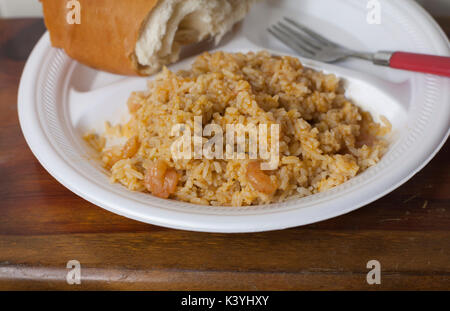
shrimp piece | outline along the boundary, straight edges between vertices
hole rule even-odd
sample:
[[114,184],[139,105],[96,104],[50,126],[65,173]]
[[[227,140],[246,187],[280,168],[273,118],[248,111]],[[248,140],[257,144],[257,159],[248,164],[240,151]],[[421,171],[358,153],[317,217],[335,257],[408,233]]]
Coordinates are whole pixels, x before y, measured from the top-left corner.
[[122,150],[122,156],[124,159],[128,158],[132,158],[137,152],[139,149],[139,143],[138,138],[137,136],[133,136],[126,142]]
[[119,146],[115,146],[107,150],[102,153],[102,158],[105,168],[110,169],[119,161],[123,159],[132,158],[136,154],[139,149],[139,142],[137,136],[134,136],[128,140],[122,148]]
[[373,146],[376,141],[376,137],[366,132],[362,132],[357,138],[355,145],[358,148],[364,147],[362,146],[365,145],[369,147]]
[[164,188],[167,192],[169,195],[175,192],[179,178],[179,177],[175,169],[171,168],[167,170],[164,181]]
[[161,198],[168,198],[171,194],[175,192],[179,178],[178,174],[176,172],[174,168],[168,168],[167,163],[162,160],[158,160],[151,165],[147,170],[144,181],[147,189],[150,192],[154,195]]
[[265,174],[260,168],[260,164],[259,160],[254,162],[250,162],[247,167],[247,171],[246,176],[248,180],[253,187],[256,191],[264,193],[268,195],[272,195],[277,189],[277,185],[271,180],[269,175]]

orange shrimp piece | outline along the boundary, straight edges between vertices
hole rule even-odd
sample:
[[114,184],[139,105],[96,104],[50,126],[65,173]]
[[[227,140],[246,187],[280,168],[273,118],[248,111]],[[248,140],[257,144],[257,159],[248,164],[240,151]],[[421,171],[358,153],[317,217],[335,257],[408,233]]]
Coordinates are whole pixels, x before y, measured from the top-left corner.
[[175,192],[179,178],[179,177],[175,169],[171,168],[167,170],[164,181],[164,188],[167,192],[169,195]]
[[133,136],[126,142],[122,150],[122,157],[125,158],[131,158],[136,154],[139,149],[139,143],[138,138],[137,136]]
[[271,180],[269,175],[265,174],[260,168],[260,164],[259,160],[254,162],[250,162],[247,167],[247,171],[246,176],[248,180],[253,187],[256,191],[264,193],[268,195],[272,195],[277,189],[277,185]]
[[373,146],[373,145],[376,141],[376,137],[366,132],[362,132],[357,138],[355,145],[357,148],[361,148],[364,144],[365,145],[369,147]]
[[133,136],[133,137],[129,139],[121,149],[116,149],[116,147],[110,149],[103,152],[103,158],[105,163],[105,167],[109,169],[113,166],[119,161],[123,159],[132,158],[136,154],[139,149],[139,141],[137,136]]
[[144,182],[147,189],[150,192],[154,195],[161,198],[168,198],[171,194],[175,192],[179,178],[178,174],[176,172],[174,168],[168,168],[167,163],[162,160],[158,160],[152,163],[152,165],[148,168],[146,173]]

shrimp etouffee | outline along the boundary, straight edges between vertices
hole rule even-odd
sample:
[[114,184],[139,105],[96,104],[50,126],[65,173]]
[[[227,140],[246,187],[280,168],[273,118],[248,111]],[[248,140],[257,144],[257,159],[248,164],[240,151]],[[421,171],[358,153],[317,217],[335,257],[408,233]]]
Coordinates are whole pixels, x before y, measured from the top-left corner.
[[[207,53],[198,56],[189,70],[173,72],[166,68],[148,83],[148,90],[132,93],[128,101],[129,122],[113,125],[107,124],[105,134],[90,133],[84,137],[98,152],[100,160],[110,176],[110,181],[120,183],[132,191],[141,191],[157,197],[205,205],[237,206],[267,204],[302,197],[327,190],[345,182],[379,162],[388,147],[386,136],[391,130],[390,122],[381,116],[380,123],[375,122],[370,113],[363,110],[346,97],[343,85],[335,75],[320,72],[304,67],[297,58],[285,56],[273,56],[265,51],[247,54],[218,52],[213,54]],[[267,161],[258,154],[254,158],[250,158],[247,144],[244,158],[229,158],[205,157],[178,158],[173,156],[173,145],[179,137],[171,135],[175,125],[180,124],[194,136],[195,118],[201,117],[201,131],[206,132],[208,126],[220,126],[223,130],[223,135],[227,135],[226,125],[279,125],[279,131],[278,142],[277,165],[267,170],[260,166]],[[209,137],[201,137],[203,145],[215,134],[211,132]],[[220,144],[226,149],[227,142],[223,140]]]

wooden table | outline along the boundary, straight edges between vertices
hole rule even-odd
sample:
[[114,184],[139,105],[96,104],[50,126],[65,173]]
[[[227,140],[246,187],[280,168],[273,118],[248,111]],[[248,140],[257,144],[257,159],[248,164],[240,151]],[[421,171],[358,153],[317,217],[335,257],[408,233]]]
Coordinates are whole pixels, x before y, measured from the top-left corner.
[[[41,19],[23,19],[19,20],[0,20],[0,289],[135,289],[158,290],[257,290],[384,289],[450,289],[450,143],[446,144],[430,164],[408,182],[387,196],[352,213],[319,223],[287,230],[250,234],[210,234],[175,230],[144,224],[110,213],[80,198],[62,186],[47,173],[34,157],[25,142],[20,129],[17,114],[17,89],[23,66],[32,48],[45,29]],[[67,262],[74,259],[81,263],[82,285],[66,284]],[[381,285],[368,285],[366,281],[367,262],[374,259],[381,263]],[[450,33],[450,20],[441,20],[443,27]]]

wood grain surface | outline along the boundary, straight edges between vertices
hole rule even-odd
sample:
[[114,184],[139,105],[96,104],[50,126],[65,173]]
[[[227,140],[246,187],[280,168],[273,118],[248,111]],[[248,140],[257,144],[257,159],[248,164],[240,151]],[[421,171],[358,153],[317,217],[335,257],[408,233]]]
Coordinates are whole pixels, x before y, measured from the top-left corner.
[[[359,290],[450,289],[450,143],[446,144],[433,160],[407,183],[385,197],[352,213],[319,223],[287,230],[250,234],[217,234],[199,233],[168,229],[141,223],[113,214],[87,202],[66,189],[50,176],[32,155],[21,133],[17,113],[17,90],[24,64],[35,43],[46,29],[41,19],[16,19],[12,20],[0,20],[0,290],[23,289],[53,289],[76,290],[82,289],[153,290],[300,290],[344,289]],[[81,263],[82,284],[68,285],[65,279],[67,272],[66,263],[73,258]],[[377,259],[381,264],[381,285],[368,285],[366,281],[367,261]],[[449,34],[450,20],[441,18],[440,23]]]

